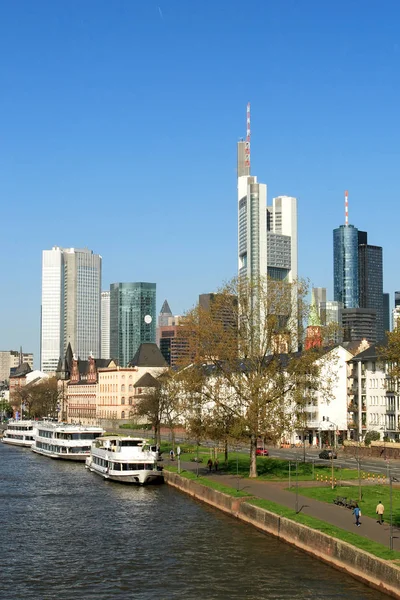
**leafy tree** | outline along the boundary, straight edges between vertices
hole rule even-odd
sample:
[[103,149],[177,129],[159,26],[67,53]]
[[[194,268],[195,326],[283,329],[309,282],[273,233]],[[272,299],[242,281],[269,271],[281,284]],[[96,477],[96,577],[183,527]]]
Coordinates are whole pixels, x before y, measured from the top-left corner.
[[59,401],[60,394],[57,379],[53,377],[34,383],[19,387],[12,392],[10,402],[14,410],[21,410],[21,406],[24,405],[24,414],[32,418],[38,418],[47,417],[56,418],[58,414],[57,406]]
[[237,278],[225,285],[214,297],[211,309],[205,310],[199,305],[187,314],[180,329],[180,335],[185,337],[187,348],[196,368],[183,370],[184,378],[197,390],[196,402],[200,405],[202,414],[216,412],[224,418],[230,417],[234,425],[230,433],[240,439],[244,437],[250,442],[250,477],[257,477],[256,462],[257,439],[267,436],[277,441],[295,426],[296,418],[294,406],[303,403],[310,390],[326,388],[325,396],[329,395],[330,381],[322,382],[320,377],[323,351],[317,347],[303,352],[297,352],[299,340],[303,337],[302,325],[305,321],[307,308],[305,301],[307,287],[304,282],[291,283],[261,278],[255,282]]

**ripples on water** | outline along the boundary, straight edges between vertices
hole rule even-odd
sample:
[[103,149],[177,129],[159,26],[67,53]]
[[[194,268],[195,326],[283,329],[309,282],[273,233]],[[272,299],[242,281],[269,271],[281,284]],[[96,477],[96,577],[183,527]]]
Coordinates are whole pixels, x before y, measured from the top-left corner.
[[100,477],[86,471],[82,463],[68,463],[49,459],[26,450],[0,444],[0,478],[1,562],[0,600],[105,600],[120,599],[151,600],[155,599],[214,600],[232,599],[249,600],[334,600],[382,600],[386,597],[301,552],[223,514],[194,501],[165,485],[144,488],[104,482]]

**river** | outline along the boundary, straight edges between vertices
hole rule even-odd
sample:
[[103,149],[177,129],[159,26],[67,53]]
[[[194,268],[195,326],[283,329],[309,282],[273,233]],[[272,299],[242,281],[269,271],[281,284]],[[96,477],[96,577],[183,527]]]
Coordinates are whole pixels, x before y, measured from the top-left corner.
[[82,463],[68,463],[49,459],[25,449],[0,444],[0,501],[1,563],[0,600],[112,600],[117,599],[152,600],[237,600],[306,600],[330,600],[342,598],[349,600],[382,600],[389,597],[369,588],[336,570],[289,546],[192,499],[166,485],[142,487],[135,487],[104,481],[97,475],[87,472]]

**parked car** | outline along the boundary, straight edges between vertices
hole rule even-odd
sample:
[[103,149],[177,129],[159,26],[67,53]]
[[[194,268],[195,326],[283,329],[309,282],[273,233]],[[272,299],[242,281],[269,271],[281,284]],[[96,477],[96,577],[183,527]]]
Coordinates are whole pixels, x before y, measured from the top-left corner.
[[267,449],[261,448],[257,448],[256,451],[256,455],[261,456],[269,456],[269,453]]
[[329,450],[322,450],[319,454],[319,458],[322,459],[331,459],[331,458],[335,459],[337,458],[337,454],[335,451]]

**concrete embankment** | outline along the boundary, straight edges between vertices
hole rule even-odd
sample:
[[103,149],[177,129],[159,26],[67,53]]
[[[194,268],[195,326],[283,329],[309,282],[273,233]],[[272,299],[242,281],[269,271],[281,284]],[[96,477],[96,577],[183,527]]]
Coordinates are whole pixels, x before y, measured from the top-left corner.
[[236,498],[202,485],[195,481],[184,478],[175,473],[164,470],[164,475],[166,483],[190,495],[195,498],[215,507],[274,536],[303,550],[362,581],[372,587],[400,600],[400,568],[391,562],[380,559],[349,544],[303,525],[290,520],[248,503],[249,497]]

